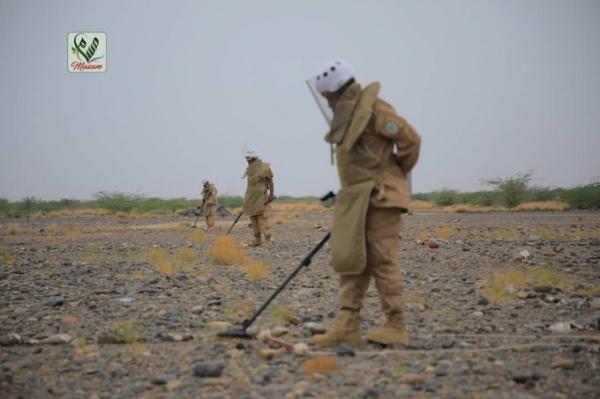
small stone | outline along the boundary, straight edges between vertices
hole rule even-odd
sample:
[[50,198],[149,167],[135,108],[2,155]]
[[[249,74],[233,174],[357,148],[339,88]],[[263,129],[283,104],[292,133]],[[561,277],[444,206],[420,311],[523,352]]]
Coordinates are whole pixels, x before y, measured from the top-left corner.
[[400,382],[403,384],[414,385],[425,383],[426,377],[424,374],[414,373],[408,373],[404,375],[403,375]]
[[24,342],[21,336],[15,333],[13,333],[0,337],[0,346],[9,346],[20,345]]
[[526,383],[528,381],[533,379],[533,373],[528,371],[517,371],[512,373],[512,379],[517,383],[522,384]]
[[108,365],[107,370],[113,378],[120,378],[128,375],[128,371],[125,369],[123,365],[117,362],[113,362]]
[[297,343],[293,345],[293,351],[294,355],[299,356],[304,356],[309,353],[309,346],[304,343]]
[[62,345],[67,344],[72,341],[72,338],[67,334],[55,334],[41,341],[42,344],[57,345]]
[[529,235],[527,239],[529,241],[540,241],[542,238],[540,236],[536,235]]
[[53,297],[48,300],[45,304],[46,306],[53,307],[63,306],[65,303],[66,302],[64,297],[60,296],[56,296],[58,297]]
[[575,367],[575,363],[573,360],[558,356],[554,358],[551,364],[552,368],[569,369],[568,370],[576,368]]
[[348,356],[349,357],[354,357],[355,355],[355,351],[350,346],[343,344],[336,349],[336,355],[342,357]]
[[267,348],[268,349],[261,349],[259,353],[260,356],[265,360],[271,360],[281,352],[279,350]]
[[478,300],[477,305],[483,306],[487,306],[490,303],[488,299],[484,297],[482,297]]
[[271,336],[274,337],[280,337],[284,335],[288,334],[289,330],[288,328],[282,327],[277,327],[272,330],[271,331]]
[[560,333],[562,334],[567,333],[571,331],[571,323],[569,322],[559,322],[554,324],[549,327],[549,330],[555,333]]
[[516,293],[517,298],[522,299],[526,299],[535,298],[536,296],[535,292],[522,290]]
[[175,275],[175,277],[176,279],[181,281],[188,280],[188,277],[186,273],[184,272],[177,272]]
[[192,308],[191,311],[194,314],[201,314],[204,310],[204,306],[202,305],[197,305]]
[[590,303],[590,307],[595,310],[600,310],[600,297],[595,297]]
[[158,338],[165,342],[176,342],[187,341],[193,339],[192,335],[188,333],[178,334],[180,333],[162,333],[162,332],[157,334]]
[[224,364],[217,362],[202,362],[194,365],[194,375],[201,378],[208,377],[219,377],[223,374]]
[[176,380],[176,376],[172,374],[161,374],[152,378],[152,383],[156,385],[164,385],[168,383],[168,382],[172,380]]
[[475,317],[481,317],[485,314],[481,311],[476,311],[471,314]]
[[312,335],[323,334],[326,332],[326,327],[321,323],[312,322],[308,322],[303,325],[303,327],[307,329]]

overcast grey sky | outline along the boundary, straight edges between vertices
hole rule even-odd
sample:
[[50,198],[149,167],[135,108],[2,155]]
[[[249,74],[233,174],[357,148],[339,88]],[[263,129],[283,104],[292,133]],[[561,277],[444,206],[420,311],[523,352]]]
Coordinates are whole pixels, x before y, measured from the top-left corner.
[[[563,186],[589,182],[600,174],[600,1],[507,0],[499,1],[316,1],[48,1],[0,0],[0,196],[15,200],[30,195],[46,199],[89,198],[99,190],[133,192],[165,197],[198,197],[203,177],[215,181],[221,193],[238,194],[244,191],[242,145],[254,146],[274,168],[277,194],[317,195],[338,187],[336,171],[329,163],[328,147],[323,140],[326,126],[304,83],[329,58],[342,57],[354,65],[360,82],[381,81],[383,97],[416,127],[423,139],[421,158],[414,172],[414,191],[421,192],[450,187],[468,191],[480,188],[479,179],[534,169],[538,185]],[[67,33],[80,31],[106,31],[108,72],[92,74],[67,73]]]

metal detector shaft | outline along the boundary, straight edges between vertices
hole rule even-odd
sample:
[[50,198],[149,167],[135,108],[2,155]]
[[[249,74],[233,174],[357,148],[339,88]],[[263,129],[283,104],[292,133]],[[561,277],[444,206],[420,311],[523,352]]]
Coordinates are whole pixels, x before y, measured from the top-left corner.
[[329,231],[321,240],[301,262],[298,266],[286,279],[277,289],[258,310],[250,319],[245,320],[242,324],[244,331],[257,319],[273,300],[287,285],[300,271],[303,267],[307,267],[312,263],[312,259],[315,255],[325,244],[329,240],[332,235]]
[[233,228],[237,223],[241,217],[243,213],[243,211],[240,211],[240,212],[236,218],[233,223],[228,230],[226,234],[227,235],[229,235]]

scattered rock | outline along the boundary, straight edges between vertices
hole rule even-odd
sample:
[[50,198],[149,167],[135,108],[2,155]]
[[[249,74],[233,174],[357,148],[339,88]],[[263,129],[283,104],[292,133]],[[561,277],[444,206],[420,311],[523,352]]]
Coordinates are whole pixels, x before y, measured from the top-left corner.
[[191,310],[192,313],[197,314],[201,314],[204,310],[204,306],[202,305],[196,305],[198,306],[194,306]]
[[485,314],[481,311],[476,311],[471,314],[475,317],[481,317]]
[[194,365],[194,376],[203,378],[208,377],[219,377],[223,374],[224,364],[217,362],[201,362]]
[[64,297],[60,296],[56,296],[58,297],[53,297],[48,300],[45,304],[46,306],[53,307],[63,306],[65,303],[66,302]]
[[354,349],[347,345],[343,344],[336,349],[336,355],[342,357],[348,356],[349,357],[354,357],[355,353]]
[[483,297],[482,297],[478,300],[477,305],[486,306],[490,304],[489,300],[487,298]]
[[554,324],[549,327],[549,330],[555,333],[562,333],[560,334],[569,333],[571,330],[571,323],[569,322],[559,322]]
[[326,332],[326,328],[322,323],[312,322],[307,322],[309,323],[304,323],[303,327],[309,331],[311,335],[323,334]]
[[425,382],[426,378],[426,374],[414,373],[408,373],[404,375],[403,375],[400,381],[401,383],[411,385],[421,384]]
[[596,297],[595,299],[594,297],[590,303],[590,307],[595,310],[600,310],[600,297]]
[[113,362],[108,365],[107,370],[110,374],[112,378],[120,378],[128,375],[128,372],[123,365],[117,362]]
[[43,343],[41,344],[58,345],[62,345],[70,343],[73,339],[67,334],[55,334],[39,342]]
[[0,346],[9,346],[22,345],[24,342],[21,336],[15,333],[13,333],[0,337]]
[[288,334],[289,330],[288,328],[282,327],[277,327],[272,330],[271,331],[271,336],[274,337],[280,337],[284,335]]
[[575,363],[573,360],[558,356],[553,359],[552,364],[551,363],[552,368],[569,369],[574,369],[575,367]]
[[267,360],[271,360],[276,356],[282,352],[280,350],[267,348],[268,349],[261,349],[259,353],[262,359]]
[[297,356],[304,356],[309,353],[309,347],[304,343],[297,343],[293,345],[293,353]]
[[128,303],[135,302],[137,299],[134,297],[129,295],[127,296],[122,297],[118,298],[115,298],[114,300],[121,303]]
[[157,338],[165,342],[175,342],[188,341],[193,339],[192,335],[188,333],[178,334],[180,333],[170,333],[172,332],[166,333],[161,332],[157,334]]
[[153,377],[151,382],[156,385],[164,385],[168,383],[170,381],[178,379],[175,375],[171,374],[160,374],[160,375]]
[[530,252],[528,250],[524,250],[520,252],[519,251],[517,258],[521,260],[528,260],[531,256]]

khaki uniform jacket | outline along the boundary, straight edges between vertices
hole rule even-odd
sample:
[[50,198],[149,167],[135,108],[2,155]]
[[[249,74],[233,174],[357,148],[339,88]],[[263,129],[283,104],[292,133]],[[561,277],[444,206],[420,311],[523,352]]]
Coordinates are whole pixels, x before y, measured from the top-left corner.
[[397,208],[405,212],[408,208],[410,199],[410,191],[406,175],[417,162],[420,146],[420,137],[416,132],[402,117],[398,116],[389,104],[378,98],[380,84],[374,83],[367,86],[364,90],[357,83],[350,86],[336,104],[331,129],[325,140],[336,145],[336,155],[341,188],[336,200],[331,244],[334,269],[342,274],[360,274],[366,266],[366,239],[365,224],[368,207]]
[[211,182],[203,187],[202,193],[202,197],[204,202],[203,207],[203,211],[204,215],[208,215],[212,209],[216,207],[218,203],[217,196],[217,189]]
[[244,198],[243,213],[248,216],[252,216],[263,215],[268,197],[267,196],[267,179],[273,177],[273,174],[270,165],[257,158],[253,163],[248,166],[244,175],[247,179],[247,188]]

